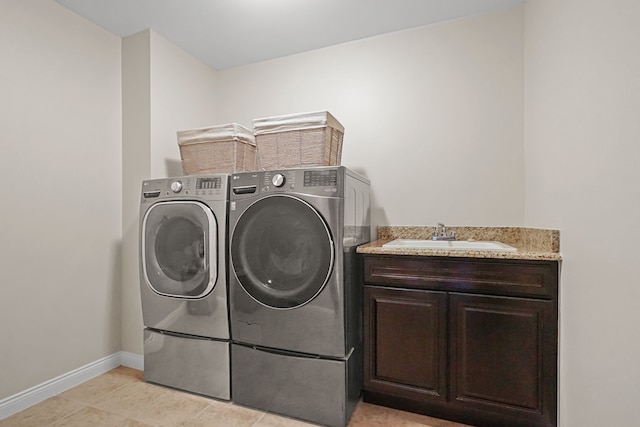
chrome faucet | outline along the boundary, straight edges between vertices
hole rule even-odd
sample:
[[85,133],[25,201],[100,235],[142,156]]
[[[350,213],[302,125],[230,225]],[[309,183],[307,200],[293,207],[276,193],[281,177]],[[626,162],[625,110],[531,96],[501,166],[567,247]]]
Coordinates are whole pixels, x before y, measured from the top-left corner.
[[432,236],[432,240],[456,240],[456,235],[455,231],[451,231],[447,234],[446,226],[443,224],[438,222],[434,228],[434,231]]

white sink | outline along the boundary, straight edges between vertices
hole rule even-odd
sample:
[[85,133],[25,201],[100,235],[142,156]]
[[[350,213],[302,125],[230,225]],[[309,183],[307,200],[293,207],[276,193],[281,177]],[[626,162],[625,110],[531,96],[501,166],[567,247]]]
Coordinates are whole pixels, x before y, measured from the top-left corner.
[[403,239],[396,239],[383,245],[383,248],[410,249],[433,249],[456,250],[489,251],[515,252],[517,249],[511,246],[495,241],[443,241],[425,240]]

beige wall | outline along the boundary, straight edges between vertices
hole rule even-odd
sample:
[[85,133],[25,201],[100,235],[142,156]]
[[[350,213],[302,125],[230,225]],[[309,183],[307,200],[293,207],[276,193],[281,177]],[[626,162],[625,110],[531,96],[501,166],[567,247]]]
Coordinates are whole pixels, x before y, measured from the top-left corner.
[[560,228],[563,257],[561,300],[560,410],[562,426],[575,427],[640,425],[640,335],[639,331],[640,271],[638,243],[640,239],[640,171],[638,167],[640,159],[640,25],[640,3],[635,0],[593,1],[563,0],[530,0],[526,7],[526,124],[525,128],[526,188],[526,224],[532,226]]
[[151,31],[120,40],[48,0],[0,0],[0,97],[0,177],[3,183],[0,267],[3,271],[0,304],[1,365],[6,373],[0,382],[0,399],[120,350],[142,354],[142,323],[138,287],[137,224],[140,180],[149,177],[171,176],[179,173],[179,156],[174,133],[179,129],[235,121],[251,126],[251,118],[301,111],[329,109],[346,127],[343,163],[369,176],[372,180],[375,224],[433,224],[522,225],[560,228],[563,250],[560,407],[562,426],[639,425],[640,342],[635,326],[640,320],[635,304],[640,298],[638,254],[640,199],[637,195],[640,124],[640,63],[637,52],[639,6],[636,1],[531,0],[522,8],[396,33],[215,73]]
[[[380,224],[423,224],[440,220],[452,223],[517,223],[522,208],[521,183],[522,153],[516,139],[521,127],[522,29],[520,10],[464,20],[340,46],[217,74],[150,30],[122,40],[122,110],[123,114],[122,213],[122,315],[121,350],[142,355],[142,321],[138,288],[138,202],[140,181],[148,177],[172,176],[179,173],[179,153],[175,139],[175,130],[233,121],[251,125],[251,117],[327,108],[341,119],[347,128],[347,143],[344,153],[344,163],[370,176],[376,184],[379,204],[394,212],[389,219],[387,212],[378,207],[377,219]],[[478,172],[478,182],[503,182],[489,191],[483,190],[487,196],[499,195],[500,208],[483,202],[474,189],[466,201],[447,195],[448,189],[464,192],[467,186],[459,172],[450,170],[452,165]],[[422,160],[442,158],[410,188],[416,193],[396,191],[395,187],[407,184],[407,177],[424,173]],[[393,199],[397,194],[407,194],[421,206],[406,217],[405,198]],[[489,169],[474,162],[479,156],[492,165]],[[443,186],[441,173],[451,181],[451,187]],[[487,101],[497,110],[488,113]],[[495,178],[506,175],[511,178],[501,181]],[[389,149],[389,140],[399,149]],[[405,45],[405,49],[396,49],[397,44]],[[499,122],[490,116],[502,117]]]
[[215,114],[216,93],[215,95],[217,72],[151,30],[151,177],[156,178],[183,175],[176,135],[177,130],[189,129],[207,126],[218,123]]
[[151,95],[150,74],[151,62],[150,58],[151,32],[146,31],[141,33],[122,39],[122,89],[123,131],[122,135],[123,154],[122,165],[123,169],[122,192],[122,268],[121,272],[122,288],[122,326],[121,343],[122,349],[139,355],[143,355],[142,342],[143,338],[141,304],[139,288],[139,247],[138,236],[141,181],[150,177],[151,161],[151,114],[150,109]]
[[120,39],[50,1],[22,0],[1,0],[0,5],[0,175],[2,186],[0,233],[0,340],[0,399],[14,394],[120,350],[120,320],[121,150]]
[[148,30],[123,39],[122,49],[123,89],[123,212],[122,311],[122,350],[141,355],[143,351],[143,326],[139,286],[139,215],[141,180],[181,175],[182,171],[175,130],[206,126],[216,122],[214,105],[215,71],[152,31]]
[[372,180],[373,224],[422,225],[435,223],[477,225],[520,225],[524,217],[523,102],[523,8],[519,8],[381,36],[220,72],[216,103],[220,122],[237,121],[250,127],[253,118],[304,111],[329,110],[345,125],[343,164],[368,176]]
[[[150,56],[150,141],[124,142],[149,145],[150,174],[153,178],[180,175],[181,167],[175,131],[236,121],[251,128],[253,118],[303,111],[330,110],[346,127],[343,164],[368,176],[373,182],[374,224],[433,224],[437,221],[453,224],[518,225],[522,223],[524,207],[523,152],[523,22],[522,7],[512,10],[374,38],[215,73],[152,31],[134,37],[148,37]],[[133,161],[125,170],[123,222],[128,225],[123,232],[125,254],[123,264],[123,350],[142,355],[142,320],[138,288],[137,219],[137,193],[141,176],[131,179],[126,178],[127,171],[139,172],[148,165],[146,157],[142,162]]]

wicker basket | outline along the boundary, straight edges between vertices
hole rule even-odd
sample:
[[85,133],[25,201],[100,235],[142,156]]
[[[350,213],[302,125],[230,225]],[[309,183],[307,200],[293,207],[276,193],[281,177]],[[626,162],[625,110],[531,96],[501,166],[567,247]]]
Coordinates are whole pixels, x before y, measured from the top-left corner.
[[340,166],[341,160],[344,128],[329,112],[312,112],[264,118],[253,120],[254,131],[257,149],[257,165],[259,170],[316,166]]
[[206,128],[178,131],[177,136],[184,174],[189,175],[219,173],[231,173],[256,170],[256,150],[255,139],[252,131],[236,123],[230,123]]

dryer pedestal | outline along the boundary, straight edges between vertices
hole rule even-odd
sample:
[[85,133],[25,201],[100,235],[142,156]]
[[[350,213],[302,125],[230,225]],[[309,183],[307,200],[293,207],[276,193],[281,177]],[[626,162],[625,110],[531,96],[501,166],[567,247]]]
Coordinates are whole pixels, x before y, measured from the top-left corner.
[[329,359],[271,349],[249,346],[232,343],[232,383],[234,403],[254,408],[333,427],[346,427],[360,397],[362,378],[362,351],[351,351],[348,357],[341,359]]
[[144,377],[145,381],[211,397],[224,400],[230,400],[230,341],[219,340],[174,334],[144,329]]

